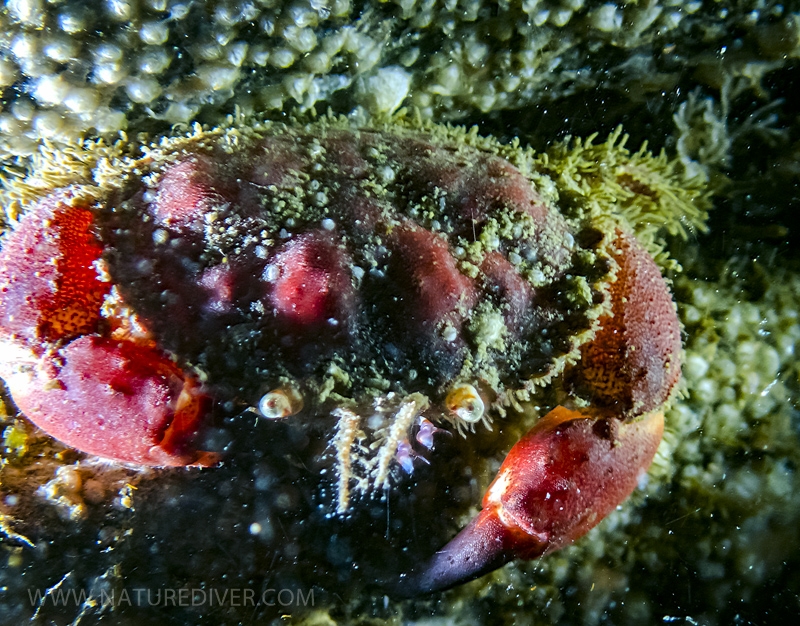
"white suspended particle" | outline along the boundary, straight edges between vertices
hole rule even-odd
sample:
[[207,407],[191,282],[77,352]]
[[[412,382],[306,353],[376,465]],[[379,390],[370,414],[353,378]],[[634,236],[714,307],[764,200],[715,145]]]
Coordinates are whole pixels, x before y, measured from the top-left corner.
[[445,327],[442,333],[443,339],[449,343],[455,341],[458,335],[457,330],[453,326],[449,325]]

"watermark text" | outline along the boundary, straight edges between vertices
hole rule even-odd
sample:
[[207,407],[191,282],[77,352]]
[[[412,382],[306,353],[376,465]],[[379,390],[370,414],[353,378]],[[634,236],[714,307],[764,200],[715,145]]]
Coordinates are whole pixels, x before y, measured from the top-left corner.
[[105,606],[209,607],[254,607],[258,606],[279,607],[314,607],[314,589],[307,590],[287,588],[270,588],[262,591],[251,588],[138,588],[111,590],[102,590],[90,596],[85,590],[65,589],[56,586],[48,589],[27,589],[31,605],[41,608],[48,605],[55,607],[82,606],[89,602]]

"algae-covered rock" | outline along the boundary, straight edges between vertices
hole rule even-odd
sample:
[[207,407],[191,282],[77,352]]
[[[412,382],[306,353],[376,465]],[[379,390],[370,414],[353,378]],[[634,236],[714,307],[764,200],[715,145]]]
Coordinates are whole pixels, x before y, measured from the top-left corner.
[[642,103],[669,108],[685,101],[692,81],[714,92],[728,83],[759,91],[766,75],[793,62],[798,57],[798,19],[790,4],[775,1],[717,2],[650,0],[639,2],[603,2],[599,0],[527,0],[523,2],[484,2],[480,0],[327,0],[188,2],[177,0],[109,0],[105,2],[13,0],[0,13],[1,152],[7,156],[32,154],[40,140],[63,142],[90,133],[110,136],[119,131],[171,125],[233,112],[233,108],[258,112],[333,106],[343,113],[360,107],[373,115],[389,114],[402,105],[416,107],[426,116],[440,120],[525,107],[536,109],[557,101],[605,101],[616,117],[635,114]]

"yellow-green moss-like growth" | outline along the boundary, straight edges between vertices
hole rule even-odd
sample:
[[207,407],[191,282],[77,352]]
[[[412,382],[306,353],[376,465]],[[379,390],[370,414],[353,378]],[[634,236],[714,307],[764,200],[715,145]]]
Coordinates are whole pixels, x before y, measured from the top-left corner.
[[556,144],[537,158],[538,164],[542,171],[553,178],[560,194],[562,203],[578,204],[598,215],[619,215],[632,227],[641,241],[654,253],[659,253],[658,239],[665,234],[685,237],[688,231],[704,231],[707,213],[711,206],[705,178],[700,175],[690,175],[678,160],[669,158],[663,150],[657,155],[648,152],[646,141],[637,152],[632,153],[625,147],[628,137],[619,126],[604,143],[595,144],[596,134],[584,140],[568,138],[564,141]]

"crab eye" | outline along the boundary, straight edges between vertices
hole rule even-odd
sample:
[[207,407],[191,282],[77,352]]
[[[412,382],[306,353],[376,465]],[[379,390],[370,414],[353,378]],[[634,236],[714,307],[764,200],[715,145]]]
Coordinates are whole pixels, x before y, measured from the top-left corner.
[[453,387],[447,395],[445,402],[447,409],[456,415],[457,417],[466,422],[472,424],[479,422],[484,416],[485,408],[484,403],[474,386],[467,384],[461,384]]
[[292,387],[282,387],[269,392],[262,397],[258,404],[258,410],[263,417],[270,419],[279,419],[288,417],[297,413],[303,408],[303,399],[298,390]]

